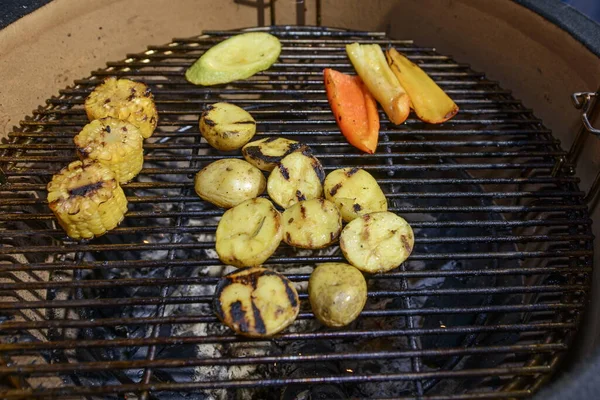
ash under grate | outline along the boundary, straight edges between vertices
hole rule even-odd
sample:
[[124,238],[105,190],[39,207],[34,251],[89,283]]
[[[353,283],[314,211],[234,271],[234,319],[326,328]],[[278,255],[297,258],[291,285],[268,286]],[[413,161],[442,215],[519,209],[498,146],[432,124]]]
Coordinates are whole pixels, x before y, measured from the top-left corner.
[[[184,80],[183,71],[205,50],[232,32],[208,32],[199,38],[179,39],[118,62],[65,90],[13,133],[0,158],[10,184],[1,188],[2,294],[0,334],[5,385],[2,398],[59,398],[234,399],[369,398],[394,397],[479,398],[524,397],[552,374],[556,359],[568,349],[587,290],[592,255],[589,217],[573,176],[552,177],[554,159],[564,153],[540,121],[496,83],[445,56],[407,41],[392,41],[380,33],[282,27],[272,29],[285,46],[278,64],[249,80],[214,88],[193,87]],[[241,105],[255,115],[260,135],[283,136],[309,143],[327,171],[343,166],[361,166],[375,175],[389,199],[391,209],[406,218],[415,229],[416,245],[412,258],[397,271],[368,279],[370,298],[360,319],[342,330],[325,329],[313,320],[306,300],[297,323],[274,340],[256,341],[234,336],[215,319],[209,306],[216,280],[230,268],[219,264],[214,249],[214,230],[222,211],[203,202],[193,193],[193,175],[208,162],[236,153],[218,153],[201,140],[196,122],[204,105],[225,100]],[[46,205],[44,187],[51,175],[73,158],[72,138],[85,123],[82,101],[99,80],[110,74],[144,81],[153,89],[161,120],[155,136],[146,142],[144,171],[124,189],[131,203],[127,219],[116,231],[88,243],[72,244],[54,224]],[[376,155],[362,155],[345,143],[329,111],[320,75],[325,66],[352,72],[343,45],[352,41],[373,42],[394,46],[423,67],[456,101],[462,111],[449,123],[432,127],[412,118],[399,128],[382,119],[381,143]],[[337,246],[315,253],[282,245],[268,263],[297,283],[304,301],[308,276],[316,262],[342,260]]]

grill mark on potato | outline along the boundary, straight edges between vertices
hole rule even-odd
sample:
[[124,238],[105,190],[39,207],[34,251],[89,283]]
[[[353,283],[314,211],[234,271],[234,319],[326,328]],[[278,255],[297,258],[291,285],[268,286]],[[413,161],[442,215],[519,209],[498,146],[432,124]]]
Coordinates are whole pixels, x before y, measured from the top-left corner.
[[412,248],[408,240],[405,235],[401,235],[401,240],[402,242],[404,247],[408,253],[411,253],[412,249]]
[[317,176],[320,182],[323,183],[325,179],[325,174],[322,166],[319,161],[315,158],[309,155],[311,158],[311,165]]
[[249,324],[246,318],[246,312],[243,307],[242,303],[238,300],[239,301],[233,302],[230,306],[230,314],[233,324],[237,324],[241,332],[249,332]]
[[306,213],[306,209],[302,203],[300,206],[300,210],[302,218],[302,219],[306,219],[307,218]]
[[[267,163],[277,163],[281,161],[282,157],[278,156],[273,156],[265,155],[258,146],[251,146],[244,149],[243,152],[250,158],[255,159],[259,159]],[[284,156],[288,154],[287,152]]]
[[356,212],[358,212],[362,210],[362,206],[360,204],[356,203],[354,204],[353,205],[353,210]]
[[254,319],[254,329],[257,333],[264,334],[266,333],[266,327],[260,311],[252,301],[252,307]]
[[297,197],[298,201],[302,201],[306,200],[306,198],[304,194],[299,190],[297,190],[296,193],[296,199]]
[[269,137],[265,139],[263,143],[269,143],[274,141],[278,139],[277,137]]
[[208,118],[204,118],[204,123],[209,126],[215,126],[216,124],[217,123],[212,120]]
[[286,241],[289,245],[292,241],[291,234],[288,232],[286,232]]
[[345,175],[348,177],[350,177],[359,171],[359,168],[355,167],[351,169],[350,170],[345,172]]
[[295,307],[298,305],[296,296],[295,292],[291,286],[289,281],[282,281],[284,284],[287,296],[291,306]]
[[335,196],[335,195],[340,188],[342,187],[342,183],[337,183],[332,189],[331,187],[330,194],[331,196]]
[[249,124],[254,125],[257,123],[254,121],[249,120],[247,121],[239,121],[233,123],[235,124]]
[[289,171],[286,167],[281,164],[278,165],[280,171],[282,175],[285,180],[290,180],[290,176]]

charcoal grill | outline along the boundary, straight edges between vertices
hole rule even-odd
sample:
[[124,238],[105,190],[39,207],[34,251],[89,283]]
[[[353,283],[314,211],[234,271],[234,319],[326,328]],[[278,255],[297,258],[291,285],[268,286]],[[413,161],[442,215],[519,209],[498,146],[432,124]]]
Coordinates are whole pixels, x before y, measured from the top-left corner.
[[[589,212],[561,145],[526,106],[484,74],[409,40],[391,40],[383,33],[283,26],[259,29],[279,36],[284,47],[278,64],[250,79],[216,87],[195,87],[185,82],[184,70],[208,48],[236,31],[205,31],[201,36],[177,39],[165,46],[153,46],[77,81],[27,118],[1,146],[0,249],[2,264],[0,316],[1,398],[218,399],[386,398],[455,399],[520,398],[530,396],[552,377],[573,341],[588,293],[593,254]],[[258,136],[284,136],[310,144],[327,172],[339,167],[360,166],[375,175],[389,199],[390,209],[406,218],[415,230],[416,242],[413,256],[396,271],[369,277],[369,301],[358,320],[342,330],[325,329],[314,320],[306,300],[306,282],[315,262],[344,260],[337,246],[316,253],[282,245],[266,265],[285,274],[299,286],[304,308],[293,326],[272,340],[251,340],[236,336],[216,320],[209,305],[216,280],[232,268],[220,264],[214,251],[214,231],[222,211],[200,200],[193,192],[193,174],[213,160],[241,154],[219,152],[209,147],[199,134],[197,120],[205,105],[224,100],[245,107],[257,120]],[[161,119],[155,135],[145,143],[145,167],[137,179],[123,187],[130,203],[126,220],[111,233],[86,243],[67,239],[47,207],[45,187],[51,176],[75,157],[72,138],[86,122],[83,101],[92,88],[108,76],[126,77],[146,82],[153,91]],[[404,125],[394,126],[383,115],[379,148],[375,155],[362,154],[344,141],[330,112],[322,83],[323,67],[352,72],[343,45],[356,41],[395,47],[428,72],[462,109],[452,121],[436,126],[422,123],[412,115]]]

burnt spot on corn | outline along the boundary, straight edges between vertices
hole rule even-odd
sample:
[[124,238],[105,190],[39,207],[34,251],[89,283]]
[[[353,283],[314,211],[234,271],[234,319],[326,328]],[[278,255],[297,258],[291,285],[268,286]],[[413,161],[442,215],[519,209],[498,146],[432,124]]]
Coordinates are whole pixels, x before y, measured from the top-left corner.
[[291,306],[295,308],[298,304],[297,296],[295,290],[291,287],[291,283],[289,281],[285,280],[283,282],[285,286],[286,293]]
[[300,205],[300,210],[302,218],[302,219],[306,219],[307,215],[306,214],[306,207],[305,209],[304,205]]
[[135,88],[132,87],[130,90],[130,93],[128,97],[127,98],[128,101],[133,101],[137,94]]
[[330,189],[330,194],[331,196],[335,196],[335,195],[340,188],[342,187],[342,183],[337,183],[334,187]]
[[353,208],[354,212],[358,212],[362,210],[362,206],[360,204],[356,203],[354,205],[353,203]]
[[367,222],[371,219],[371,215],[369,214],[367,214],[363,216],[363,220],[366,222]]
[[107,133],[111,133],[111,129],[110,126],[106,125],[108,126],[105,126],[105,130]]
[[294,221],[294,218],[290,218],[288,221],[289,225],[290,224]]
[[156,122],[156,117],[154,116],[153,115],[150,119],[150,123],[153,124],[157,123]]
[[[297,190],[296,193],[296,199],[297,197],[298,201],[302,201],[306,200],[306,198],[304,194],[299,190]],[[303,209],[303,207],[302,206],[301,209],[302,211]],[[304,215],[304,211],[303,211],[303,215]]]
[[257,333],[262,334],[266,334],[266,327],[260,311],[253,302],[252,307],[254,319],[254,331]]
[[111,100],[112,99],[108,98],[106,99],[105,99],[104,103],[106,104],[111,102]]
[[286,167],[281,164],[278,165],[281,174],[285,180],[289,180],[290,178],[289,170]]
[[126,126],[122,126],[122,131],[127,132],[128,130]]
[[345,172],[345,175],[348,177],[350,177],[359,171],[359,168],[355,167]]
[[71,189],[67,192],[70,194],[68,195],[73,197],[78,196],[85,197],[93,194],[99,190],[103,186],[103,182],[96,182],[91,184],[90,184]]
[[209,126],[214,126],[217,124],[214,121],[208,118],[204,118],[204,123]]
[[232,320],[232,323],[238,326],[240,331],[245,332],[249,332],[249,324],[246,316],[246,312],[240,300],[236,302],[231,303],[229,312]]
[[411,253],[412,251],[412,246],[411,246],[409,241],[405,235],[401,235],[401,240],[405,249],[406,249],[407,253]]
[[89,154],[89,152],[87,148],[77,147],[76,150],[77,154],[82,158],[86,158]]

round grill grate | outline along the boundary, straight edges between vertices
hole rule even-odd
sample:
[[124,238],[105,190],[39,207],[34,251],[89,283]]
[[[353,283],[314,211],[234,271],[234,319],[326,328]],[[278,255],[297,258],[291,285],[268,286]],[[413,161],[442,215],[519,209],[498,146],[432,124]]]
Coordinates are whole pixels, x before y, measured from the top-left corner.
[[[591,222],[574,176],[551,174],[557,158],[565,153],[546,127],[508,91],[466,65],[406,40],[390,40],[382,33],[303,27],[264,28],[279,36],[284,47],[278,64],[250,79],[216,87],[196,87],[185,82],[184,70],[206,50],[235,31],[213,31],[130,55],[66,89],[23,122],[0,147],[0,164],[7,182],[0,185],[0,289],[1,398],[214,399],[395,398],[475,399],[527,397],[549,378],[572,341],[588,290],[592,253]],[[200,200],[193,191],[193,174],[213,160],[241,155],[211,149],[198,133],[197,118],[205,105],[224,100],[242,106],[254,115],[259,136],[281,136],[309,143],[327,171],[346,166],[364,167],[376,177],[389,199],[391,210],[405,217],[416,231],[415,253],[398,271],[369,277],[369,301],[358,320],[343,330],[325,329],[314,320],[306,299],[306,282],[315,262],[343,260],[337,245],[321,251],[298,250],[282,244],[267,264],[298,283],[304,306],[295,324],[272,341],[239,338],[215,320],[210,303],[216,280],[232,268],[219,264],[214,248],[214,231],[222,211]],[[146,141],[143,173],[124,187],[130,206],[125,222],[113,232],[89,242],[77,243],[67,239],[47,208],[45,186],[52,175],[75,158],[72,138],[87,122],[82,102],[93,87],[109,75],[146,82],[153,91],[161,119],[155,135]],[[383,117],[378,153],[366,156],[345,143],[330,112],[322,82],[323,67],[353,72],[343,46],[354,41],[392,46],[420,64],[462,108],[453,120],[438,126],[424,124],[412,115],[404,125],[394,126]]]

